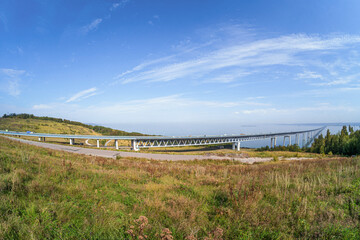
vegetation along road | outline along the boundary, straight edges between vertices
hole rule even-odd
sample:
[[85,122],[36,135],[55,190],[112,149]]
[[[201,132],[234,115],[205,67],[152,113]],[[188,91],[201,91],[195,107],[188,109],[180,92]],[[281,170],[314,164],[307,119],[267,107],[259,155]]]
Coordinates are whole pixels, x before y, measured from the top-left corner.
[[219,160],[234,160],[239,161],[245,163],[264,162],[273,160],[273,158],[265,158],[251,157],[247,158],[241,157],[214,156],[198,155],[184,155],[162,154],[145,153],[125,152],[106,150],[92,149],[70,146],[66,146],[55,144],[25,140],[25,139],[12,138],[8,138],[19,141],[25,143],[41,147],[57,150],[81,154],[103,157],[109,158],[124,157],[129,157],[142,158],[156,160],[167,160],[171,161],[192,160],[204,160],[208,159]]

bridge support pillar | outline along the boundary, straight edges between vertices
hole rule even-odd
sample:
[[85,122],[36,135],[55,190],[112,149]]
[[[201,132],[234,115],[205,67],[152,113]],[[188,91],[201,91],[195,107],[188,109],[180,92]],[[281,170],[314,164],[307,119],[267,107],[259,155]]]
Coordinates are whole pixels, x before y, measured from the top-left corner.
[[234,143],[236,142],[232,143],[232,150],[235,150],[236,148],[236,143]]
[[97,148],[100,148],[100,142],[98,138],[97,141]]
[[241,141],[237,142],[237,151],[240,151],[240,142]]
[[289,134],[288,136],[284,136],[283,141],[283,146],[285,146],[286,137],[287,138],[289,139],[289,145],[288,146],[292,145],[291,144],[291,137]]
[[299,147],[299,136],[297,133],[295,136],[295,145],[296,143]]
[[137,141],[135,140],[131,140],[131,142],[132,150],[137,151],[139,151],[138,144],[137,146]]
[[119,147],[119,144],[117,139],[115,139],[115,147],[118,151]]
[[72,138],[70,138],[70,145],[74,145],[74,139]]
[[303,133],[302,140],[302,147],[305,147],[305,140],[306,142],[305,137],[305,133]]
[[271,144],[270,148],[275,148],[276,146],[276,137],[272,137],[271,140]]
[[[45,137],[40,137],[39,136],[38,141],[45,141]],[[19,137],[20,137],[20,136],[19,135]]]
[[42,141],[42,138],[40,137],[39,136],[38,141]]

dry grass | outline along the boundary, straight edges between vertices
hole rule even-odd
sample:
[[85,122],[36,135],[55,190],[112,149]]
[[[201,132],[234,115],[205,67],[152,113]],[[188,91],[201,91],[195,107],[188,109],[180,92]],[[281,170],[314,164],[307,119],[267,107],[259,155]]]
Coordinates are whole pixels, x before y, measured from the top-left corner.
[[0,137],[0,238],[21,239],[39,239],[50,238],[73,239],[141,239],[140,237],[151,239],[229,239],[305,239],[313,238],[328,239],[359,239],[360,205],[360,160],[356,158],[341,158],[309,160],[298,162],[274,162],[265,164],[249,165],[223,161],[165,162],[121,158],[116,160],[78,155],[39,148],[23,144]]
[[53,121],[34,119],[7,118],[0,118],[0,129],[3,130],[7,129],[13,131],[20,131],[24,132],[28,131],[32,131],[40,133],[66,134],[92,135],[100,135],[91,129],[76,125],[69,124],[65,123],[61,123]]

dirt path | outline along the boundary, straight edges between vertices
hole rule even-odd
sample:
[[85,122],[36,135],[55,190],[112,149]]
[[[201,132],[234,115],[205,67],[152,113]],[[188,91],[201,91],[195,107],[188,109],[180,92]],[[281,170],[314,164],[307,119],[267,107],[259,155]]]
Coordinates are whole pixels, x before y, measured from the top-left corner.
[[32,145],[33,145],[50,149],[69,152],[88,155],[104,157],[109,158],[116,158],[117,156],[124,157],[128,157],[143,158],[157,160],[171,161],[192,160],[205,160],[209,159],[220,160],[234,160],[242,162],[251,164],[257,162],[262,162],[271,161],[273,158],[241,158],[227,157],[215,156],[193,155],[182,155],[160,154],[145,153],[131,152],[125,152],[109,150],[91,149],[72,146],[61,145],[48,143],[44,142],[39,142],[22,139],[9,137],[5,137],[7,138]]

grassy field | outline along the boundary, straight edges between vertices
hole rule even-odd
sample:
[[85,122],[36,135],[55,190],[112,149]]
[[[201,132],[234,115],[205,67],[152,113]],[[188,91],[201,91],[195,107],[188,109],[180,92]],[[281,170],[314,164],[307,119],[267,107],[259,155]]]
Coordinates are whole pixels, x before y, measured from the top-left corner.
[[0,129],[2,130],[21,131],[23,132],[28,131],[32,131],[40,133],[68,134],[91,135],[101,135],[91,129],[84,127],[65,123],[61,123],[52,121],[45,120],[31,119],[9,118],[0,118]]
[[230,161],[163,162],[136,159],[107,159],[54,151],[23,144],[0,137],[0,239],[144,239],[145,235],[150,239],[186,239],[360,239],[360,158],[340,158],[298,161],[294,162],[273,162],[264,164],[246,165]]
[[160,148],[149,148],[145,149],[141,148],[139,152],[151,153],[170,154],[193,155],[214,155],[218,156],[239,157],[239,156],[244,157],[270,157],[274,158],[278,157],[291,158],[295,157],[296,158],[316,158],[323,157],[319,154],[303,152],[276,151],[256,151],[256,149],[241,148],[240,152],[233,150],[231,144],[221,146],[224,148],[218,148],[220,147],[215,145],[213,146],[193,146]]
[[[67,123],[62,123],[49,120],[30,119],[12,118],[0,118],[0,129],[4,130],[8,129],[10,131],[19,131],[23,132],[30,131],[41,133],[67,134],[86,135],[102,135],[93,130],[85,127],[71,124]],[[55,138],[47,138],[45,142],[60,144],[69,144],[69,139]],[[76,139],[75,143],[76,145],[80,144],[86,147],[85,143],[86,139]],[[130,147],[130,141],[119,141],[120,146],[126,146]],[[36,141],[39,139],[36,137],[20,137],[28,140],[32,140]],[[96,140],[88,140],[89,144],[96,145]],[[111,141],[107,146],[114,146],[114,141]],[[105,144],[106,140],[102,140],[101,143],[102,147]]]

